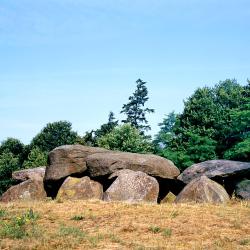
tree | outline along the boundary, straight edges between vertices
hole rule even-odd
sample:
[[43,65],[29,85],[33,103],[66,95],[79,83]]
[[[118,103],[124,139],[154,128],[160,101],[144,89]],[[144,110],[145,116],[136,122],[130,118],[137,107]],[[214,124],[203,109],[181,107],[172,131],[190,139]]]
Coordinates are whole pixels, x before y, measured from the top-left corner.
[[111,111],[109,114],[108,118],[108,122],[101,125],[100,129],[89,131],[91,132],[86,132],[83,138],[84,144],[90,146],[97,146],[97,140],[101,137],[111,132],[118,124],[118,120],[116,120],[114,113]]
[[236,144],[231,148],[224,153],[224,158],[226,159],[237,160],[250,161],[250,137],[247,137],[247,138]]
[[149,99],[148,95],[148,91],[146,86],[146,82],[145,82],[140,79],[139,78],[136,82],[137,86],[135,91],[132,96],[129,97],[129,101],[128,103],[123,105],[121,113],[123,113],[127,115],[126,119],[122,120],[123,123],[129,123],[137,129],[142,133],[151,129],[146,118],[146,114],[149,113],[153,113],[155,109],[144,108],[145,104],[148,100]]
[[38,147],[41,151],[46,152],[48,152],[59,146],[69,144],[73,144],[76,142],[77,138],[78,137],[76,132],[72,131],[71,124],[70,122],[66,121],[59,121],[57,122],[49,123],[42,129],[40,133],[34,137],[30,144],[31,148]]
[[250,83],[248,83],[248,84],[245,88],[246,91],[244,97],[242,98],[243,103],[244,104],[239,107],[234,109],[230,112],[231,124],[230,124],[228,136],[234,143],[231,148],[230,148],[224,152],[224,158],[228,159],[250,161]]
[[22,168],[33,168],[41,166],[46,166],[47,164],[47,160],[48,154],[42,151],[37,147],[34,147],[30,152],[28,156],[28,159],[23,162]]
[[4,141],[1,143],[0,150],[0,154],[7,152],[11,153],[15,156],[17,156],[23,154],[25,145],[19,140],[14,138],[9,137]]
[[149,140],[150,139],[145,138],[145,136],[141,135],[139,130],[129,124],[123,124],[123,125],[115,127],[111,132],[99,138],[97,141],[98,146],[106,148],[106,149],[123,151],[127,152],[142,153],[151,152],[152,150],[152,146]]
[[0,155],[0,195],[8,189],[13,183],[12,176],[12,172],[20,169],[19,161],[18,157],[17,157],[10,152],[5,152]]
[[178,115],[173,112],[171,112],[167,117],[163,119],[163,122],[158,124],[158,125],[160,128],[160,130],[156,136],[153,142],[154,146],[155,146],[156,152],[162,149],[162,148],[166,148],[169,144],[169,143],[173,138],[174,134],[173,129],[176,122],[177,116]]
[[163,134],[158,134],[159,143],[162,143],[163,148],[157,153],[174,161],[179,168],[183,169],[194,163],[207,160],[219,158],[227,158],[241,160],[249,159],[246,156],[250,151],[248,138],[250,129],[250,112],[249,114],[250,107],[249,103],[250,91],[250,83],[246,86],[240,86],[235,79],[223,81],[211,88],[207,87],[199,88],[184,103],[184,109],[182,113],[176,116],[175,122],[170,131],[159,130]]
[[102,125],[101,125],[100,129],[98,129],[94,132],[96,140],[101,137],[111,132],[118,124],[118,120],[116,120],[113,112],[111,111],[109,114],[108,118],[108,122]]

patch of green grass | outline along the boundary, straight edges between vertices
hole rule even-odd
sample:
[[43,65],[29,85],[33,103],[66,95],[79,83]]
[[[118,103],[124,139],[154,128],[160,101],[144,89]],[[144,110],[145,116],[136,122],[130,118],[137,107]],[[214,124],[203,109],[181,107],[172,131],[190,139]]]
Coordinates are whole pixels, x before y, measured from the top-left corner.
[[1,223],[0,236],[0,238],[5,238],[20,239],[26,237],[32,237],[37,235],[37,229],[35,223],[35,222],[38,218],[40,216],[31,209],[25,213],[20,216],[18,216],[12,217],[10,221]]
[[92,236],[88,236],[87,239],[90,243],[92,246],[93,247],[97,247],[98,243],[105,238],[103,234],[99,234],[99,233],[96,235]]
[[166,237],[170,237],[172,234],[172,229],[168,228],[166,228],[164,229],[158,226],[150,226],[149,229],[149,231],[155,234],[162,233],[163,236]]
[[80,215],[76,215],[72,217],[71,220],[79,221],[84,219],[84,216]]
[[159,233],[163,230],[159,227],[157,226],[150,226],[149,229],[149,231],[155,234]]
[[170,237],[172,234],[172,229],[168,228],[166,228],[162,230],[162,235],[165,237]]
[[0,218],[4,218],[2,217],[6,216],[7,212],[5,209],[0,209]]
[[85,238],[87,235],[87,233],[76,227],[67,227],[63,225],[60,228],[59,232],[59,236],[73,236],[79,238]]
[[246,245],[250,245],[250,238],[248,239],[243,239],[238,243],[241,245],[245,246]]

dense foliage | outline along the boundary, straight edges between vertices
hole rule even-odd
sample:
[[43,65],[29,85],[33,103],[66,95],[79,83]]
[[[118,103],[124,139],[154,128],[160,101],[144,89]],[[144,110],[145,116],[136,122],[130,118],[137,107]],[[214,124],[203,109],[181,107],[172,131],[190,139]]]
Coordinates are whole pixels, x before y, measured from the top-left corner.
[[174,161],[179,168],[183,169],[194,163],[211,159],[222,158],[246,161],[249,160],[250,154],[249,140],[250,124],[249,120],[250,115],[249,102],[250,92],[249,83],[245,86],[241,86],[234,80],[227,80],[216,85],[213,88],[205,87],[197,89],[193,95],[184,102],[184,111],[178,115],[170,114],[160,125],[160,131],[155,139],[156,151],[159,154]]
[[20,168],[19,161],[18,157],[9,152],[5,152],[0,155],[0,194],[2,193],[13,184],[13,182],[11,178],[12,174],[12,172],[17,170]]
[[140,131],[131,125],[129,124],[125,124],[118,126],[115,128],[109,133],[99,138],[97,142],[98,146],[106,148],[106,149],[124,151],[129,152],[140,153],[144,153],[152,151],[152,146],[148,138],[140,134]]
[[31,147],[37,147],[41,150],[45,152],[49,152],[50,151],[56,147],[63,145],[69,144],[73,144],[76,142],[77,138],[77,133],[73,131],[72,130],[71,126],[72,126],[70,122],[66,121],[57,121],[59,122],[49,123],[47,124],[38,135],[35,136],[31,142]]
[[41,150],[37,147],[34,147],[30,152],[28,155],[27,160],[25,160],[22,166],[22,168],[32,168],[40,166],[46,166],[47,164],[47,160],[48,156],[47,152],[45,152]]

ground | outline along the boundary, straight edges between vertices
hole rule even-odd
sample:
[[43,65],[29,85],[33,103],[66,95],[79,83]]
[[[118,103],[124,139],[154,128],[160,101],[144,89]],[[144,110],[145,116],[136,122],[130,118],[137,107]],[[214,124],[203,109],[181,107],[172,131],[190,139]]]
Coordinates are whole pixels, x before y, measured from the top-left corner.
[[158,205],[142,204],[108,203],[100,201],[75,201],[67,202],[47,200],[43,202],[32,202],[0,203],[0,249],[95,249],[181,249],[233,249],[250,249],[250,202],[233,201],[226,205],[196,204],[168,204]]

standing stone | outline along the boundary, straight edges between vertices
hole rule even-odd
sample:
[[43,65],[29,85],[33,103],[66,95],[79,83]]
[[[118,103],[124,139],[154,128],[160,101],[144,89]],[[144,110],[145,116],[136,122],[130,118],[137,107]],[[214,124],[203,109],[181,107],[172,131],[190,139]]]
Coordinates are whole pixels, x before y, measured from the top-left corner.
[[244,180],[240,181],[242,182],[237,183],[236,187],[235,192],[236,197],[247,200],[250,200],[250,180],[246,179]]
[[174,165],[171,161],[156,155],[148,154],[142,154],[123,152],[114,152],[110,151],[106,153],[91,154],[93,155],[88,156],[86,160],[89,174],[92,177],[96,177],[111,174],[119,170],[124,169],[129,169],[135,171],[140,171],[152,176],[171,179],[175,179],[180,173],[179,169]]
[[177,203],[188,202],[207,203],[205,202],[214,203],[223,203],[228,201],[229,200],[229,196],[223,187],[219,184],[211,180],[205,176],[202,176],[195,179],[188,184],[181,192],[176,198],[175,202]]
[[85,177],[79,178],[67,177],[66,179],[59,190],[56,198],[58,199],[67,200],[78,200],[97,199],[102,199],[103,195],[103,188],[101,184],[97,182],[92,180],[88,177],[87,176]]
[[147,202],[156,203],[157,201],[159,190],[159,185],[157,181],[154,177],[149,176],[143,172],[137,171],[136,172],[131,170],[125,169],[126,170],[121,170],[111,176],[112,177],[118,176],[111,186],[108,188],[104,194],[104,201],[116,201],[137,202]]
[[43,180],[43,179],[45,175],[45,168],[47,167],[36,167],[38,168],[26,169],[25,169],[13,172],[12,175],[12,179],[16,180],[17,181],[22,182],[30,179],[33,180]]
[[10,202],[18,200],[42,200],[46,198],[46,193],[44,189],[43,182],[42,180],[34,180],[30,179],[19,184],[11,187],[4,193],[0,199],[0,201],[5,202]]

